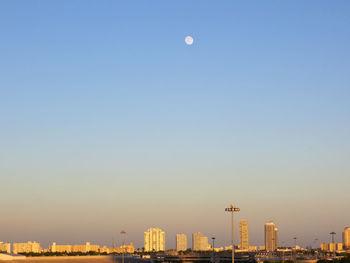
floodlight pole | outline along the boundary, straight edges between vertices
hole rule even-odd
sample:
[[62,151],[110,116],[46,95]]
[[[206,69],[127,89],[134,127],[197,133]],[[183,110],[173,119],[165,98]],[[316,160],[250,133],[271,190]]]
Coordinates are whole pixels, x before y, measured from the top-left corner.
[[292,238],[294,239],[295,251],[294,250],[295,256],[294,260],[296,263],[297,254],[297,250],[296,245],[297,247],[296,243],[297,245],[297,237]]
[[231,212],[232,216],[232,263],[234,263],[234,212],[239,212],[241,208],[235,207],[231,204],[232,205],[228,208],[225,208],[226,213],[227,212]]
[[333,253],[333,260],[335,256],[336,246],[334,239],[334,236],[337,234],[335,232],[331,232],[330,234],[332,238]]
[[215,263],[215,237],[212,237],[212,262]]
[[126,231],[122,230],[120,233],[122,236],[123,237],[122,242],[122,263],[124,263],[124,254],[125,250],[124,252],[125,246],[124,248],[125,244],[125,237]]

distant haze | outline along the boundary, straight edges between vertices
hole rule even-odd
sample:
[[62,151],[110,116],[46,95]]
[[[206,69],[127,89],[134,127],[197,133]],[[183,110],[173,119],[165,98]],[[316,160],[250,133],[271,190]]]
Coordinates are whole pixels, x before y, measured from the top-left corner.
[[[38,241],[46,248],[50,242],[75,244],[87,241],[103,245],[121,244],[120,230],[127,230],[126,240],[134,242],[136,248],[143,248],[143,232],[150,227],[159,227],[166,232],[166,248],[175,248],[175,233],[186,233],[190,247],[192,232],[200,232],[209,237],[216,236],[216,246],[230,245],[230,215],[223,210],[232,203],[242,209],[236,216],[235,234],[238,241],[238,223],[240,219],[248,219],[250,245],[264,244],[264,222],[272,220],[278,226],[280,244],[293,245],[293,237],[298,237],[298,245],[312,245],[316,237],[320,241],[330,241],[329,233],[333,230],[339,243],[344,226],[350,226],[350,161],[350,51],[350,1],[308,1],[172,1],[79,1],[2,1],[0,11],[0,92],[0,173],[1,179],[0,204],[0,241]],[[190,47],[183,42],[187,33],[194,37],[196,43]]]

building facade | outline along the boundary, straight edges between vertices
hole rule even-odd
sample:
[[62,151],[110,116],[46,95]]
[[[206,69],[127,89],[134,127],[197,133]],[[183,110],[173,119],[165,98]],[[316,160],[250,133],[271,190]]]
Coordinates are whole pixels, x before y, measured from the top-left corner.
[[321,244],[321,251],[328,251],[329,250],[329,246],[328,242],[324,242],[322,243]]
[[208,242],[208,237],[203,236],[202,232],[192,233],[192,250],[197,251],[206,251],[210,249],[210,246]]
[[35,242],[28,241],[30,242],[24,243],[13,243],[13,252],[14,254],[25,253],[41,253],[42,251],[42,247],[41,249],[40,243]]
[[0,242],[0,252],[11,253],[11,244],[9,243]]
[[348,250],[349,248],[350,250],[350,227],[345,227],[343,234],[343,248]]
[[70,245],[57,245],[56,242],[53,242],[50,246],[49,248],[50,252],[57,253],[55,252],[62,253],[71,253],[72,251],[72,246]]
[[134,253],[135,250],[132,242],[131,241],[130,245],[123,245],[119,247],[115,248],[109,248],[107,253],[130,253],[130,254]]
[[187,250],[187,236],[184,234],[177,234],[176,237],[176,250],[179,251],[183,251]]
[[74,252],[87,253],[91,251],[94,252],[99,252],[100,246],[98,245],[91,245],[91,243],[90,242],[86,242],[85,245],[73,245],[72,248],[72,252]]
[[145,232],[144,233],[144,248],[145,252],[152,252],[152,251],[156,252],[161,251],[165,251],[165,232],[158,228],[150,228]]
[[247,220],[241,220],[239,224],[239,229],[240,245],[240,249],[243,250],[249,250],[249,239],[248,224]]
[[343,244],[344,243],[333,243],[323,242],[325,243],[321,243],[321,250],[324,251],[330,252],[341,251],[344,249]]
[[265,250],[268,251],[273,251],[277,250],[278,246],[278,229],[273,222],[267,222],[265,225]]

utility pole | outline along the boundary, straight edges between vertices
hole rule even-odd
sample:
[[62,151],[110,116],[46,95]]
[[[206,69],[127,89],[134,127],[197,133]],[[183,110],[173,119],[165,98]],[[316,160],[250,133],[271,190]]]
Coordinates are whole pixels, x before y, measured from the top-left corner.
[[225,208],[226,213],[227,212],[231,212],[232,216],[232,263],[234,263],[234,212],[239,212],[241,208],[235,207],[231,204],[232,205],[228,208]]

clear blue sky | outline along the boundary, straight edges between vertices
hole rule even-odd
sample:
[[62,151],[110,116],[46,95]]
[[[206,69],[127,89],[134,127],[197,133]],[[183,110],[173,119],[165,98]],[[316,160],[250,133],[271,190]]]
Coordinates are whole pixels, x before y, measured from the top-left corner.
[[[314,239],[329,240],[328,232],[335,231],[339,242],[344,227],[350,225],[349,163],[350,149],[350,1],[267,1],[187,1],[9,1],[2,0],[0,4],[0,166],[1,186],[0,240],[9,241],[38,240],[45,246],[51,241],[73,243],[86,241],[110,245],[113,238],[120,243],[120,230],[127,230],[129,239],[139,247],[143,246],[143,232],[150,226],[160,227],[166,231],[168,249],[174,246],[175,234],[201,231],[208,236],[216,235],[217,245],[230,243],[230,217],[223,212],[231,202],[242,208],[236,219],[248,219],[251,244],[263,244],[263,223],[273,219],[280,230],[280,240],[290,245],[295,235],[302,245],[312,244]],[[194,44],[188,47],[184,42],[185,35],[194,36]]]

